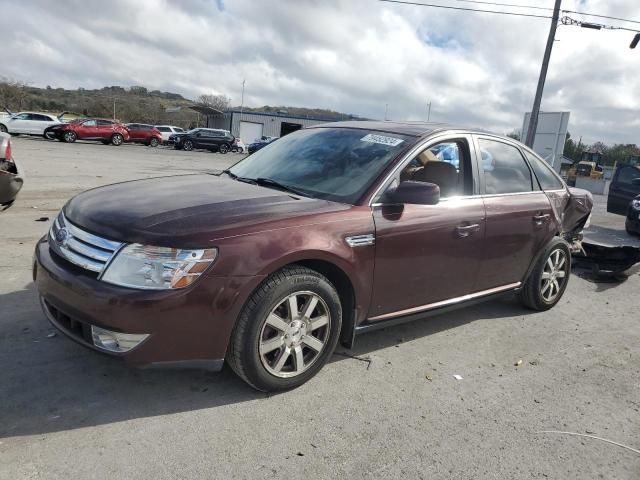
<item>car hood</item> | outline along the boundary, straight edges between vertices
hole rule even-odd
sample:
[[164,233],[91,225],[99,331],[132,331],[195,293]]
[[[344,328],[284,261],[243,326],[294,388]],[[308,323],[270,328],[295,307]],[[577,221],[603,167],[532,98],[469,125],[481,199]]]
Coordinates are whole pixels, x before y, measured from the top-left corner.
[[292,227],[304,223],[304,217],[349,209],[348,205],[296,196],[276,190],[245,183],[214,175],[201,174],[156,178],[120,183],[94,189],[81,193],[69,201],[64,208],[65,217],[74,224],[92,233],[117,241],[189,248],[206,247],[219,238],[248,234],[275,228]]

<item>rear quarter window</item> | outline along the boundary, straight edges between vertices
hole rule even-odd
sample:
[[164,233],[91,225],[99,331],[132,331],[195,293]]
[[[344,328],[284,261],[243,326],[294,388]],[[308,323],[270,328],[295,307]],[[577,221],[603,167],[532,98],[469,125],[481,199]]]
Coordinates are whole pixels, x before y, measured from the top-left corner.
[[543,160],[532,154],[532,153],[525,150],[524,153],[536,176],[542,190],[556,190],[564,188],[564,184],[547,163]]

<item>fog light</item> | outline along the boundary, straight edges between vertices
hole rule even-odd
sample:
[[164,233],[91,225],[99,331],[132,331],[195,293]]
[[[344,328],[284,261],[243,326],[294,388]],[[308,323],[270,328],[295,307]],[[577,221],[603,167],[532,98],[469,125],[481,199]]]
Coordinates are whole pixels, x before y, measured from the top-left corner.
[[110,352],[123,353],[128,351],[142,343],[149,335],[147,334],[129,334],[111,331],[100,328],[101,327],[92,326],[92,337],[94,345],[99,348]]

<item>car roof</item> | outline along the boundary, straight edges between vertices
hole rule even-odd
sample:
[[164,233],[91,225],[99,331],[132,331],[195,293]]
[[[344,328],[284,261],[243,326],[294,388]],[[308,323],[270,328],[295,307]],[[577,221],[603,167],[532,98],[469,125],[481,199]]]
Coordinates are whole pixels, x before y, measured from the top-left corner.
[[339,121],[315,125],[308,128],[349,128],[380,131],[418,137],[426,136],[439,131],[456,130],[461,130],[474,133],[491,133],[485,130],[444,123],[424,122],[417,122],[377,121]]
[[16,112],[12,113],[12,115],[25,114],[23,113],[32,114],[36,114],[49,116],[54,118],[58,118],[58,115],[54,113],[45,112],[31,111],[19,111],[21,112]]

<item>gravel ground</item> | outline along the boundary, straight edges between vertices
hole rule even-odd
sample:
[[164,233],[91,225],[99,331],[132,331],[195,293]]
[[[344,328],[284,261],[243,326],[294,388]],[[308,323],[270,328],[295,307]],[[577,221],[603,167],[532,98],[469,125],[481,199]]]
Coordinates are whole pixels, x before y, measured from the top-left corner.
[[[564,431],[600,437],[640,450],[640,317],[637,304],[640,279],[637,268],[621,283],[593,283],[574,275],[560,304],[548,313],[533,313],[522,309],[513,299],[507,298],[358,337],[354,350],[337,353],[320,374],[300,389],[275,396],[254,392],[225,368],[223,372],[135,370],[74,344],[53,331],[40,312],[30,277],[32,250],[37,238],[46,232],[53,217],[68,197],[85,189],[117,181],[224,168],[241,156],[134,146],[113,147],[87,143],[67,144],[19,137],[14,140],[14,152],[27,170],[26,184],[15,205],[0,217],[0,480],[32,479],[308,478],[513,479],[640,479],[640,453],[598,439],[543,431]],[[599,197],[593,223],[610,228],[623,228],[623,218],[605,214]]]

